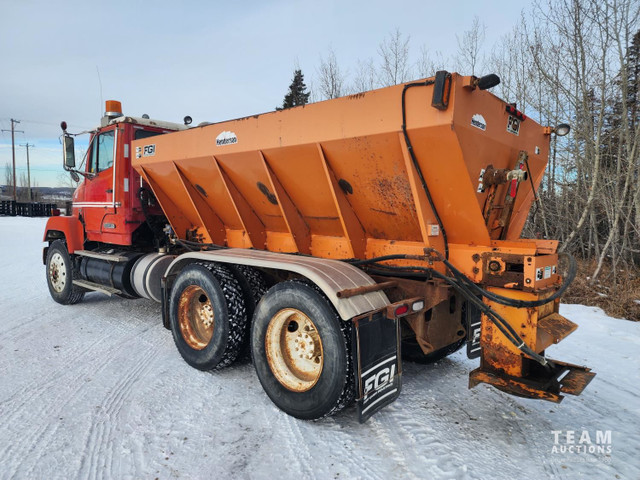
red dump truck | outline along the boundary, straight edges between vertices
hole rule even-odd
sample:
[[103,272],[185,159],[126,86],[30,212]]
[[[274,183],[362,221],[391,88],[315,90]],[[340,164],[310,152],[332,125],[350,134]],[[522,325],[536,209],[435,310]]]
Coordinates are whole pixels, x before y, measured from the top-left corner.
[[72,215],[50,218],[45,229],[43,258],[50,294],[56,302],[71,306],[91,290],[130,299],[143,297],[161,303],[164,326],[171,330],[179,353],[189,365],[202,370],[220,369],[249,354],[265,392],[280,409],[298,418],[315,419],[331,414],[356,401],[361,422],[400,395],[403,357],[427,364],[466,346],[468,357],[480,359],[480,366],[470,373],[469,387],[485,382],[514,395],[560,402],[564,394],[579,395],[595,374],[587,368],[548,359],[544,351],[578,327],[558,313],[559,298],[575,275],[575,261],[568,256],[563,278],[557,241],[519,238],[547,165],[550,135],[567,133],[568,125],[543,127],[487,90],[500,81],[494,74],[479,78],[440,71],[432,78],[289,109],[218,123],[191,126],[189,116],[180,124],[124,115],[119,101],[108,101],[100,126],[91,132],[88,151],[77,167],[73,136],[62,122],[64,166],[75,178],[84,177],[74,195]]

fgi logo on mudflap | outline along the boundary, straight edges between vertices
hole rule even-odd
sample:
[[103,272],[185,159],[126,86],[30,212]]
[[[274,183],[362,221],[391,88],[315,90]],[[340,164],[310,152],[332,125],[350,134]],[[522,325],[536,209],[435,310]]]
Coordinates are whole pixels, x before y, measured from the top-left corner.
[[[363,401],[364,405],[376,403],[379,401],[381,394],[394,386],[394,377],[396,374],[396,366],[395,362],[398,356],[394,355],[379,363],[362,374],[362,378],[364,385],[364,397]],[[392,391],[397,391],[397,388]]]

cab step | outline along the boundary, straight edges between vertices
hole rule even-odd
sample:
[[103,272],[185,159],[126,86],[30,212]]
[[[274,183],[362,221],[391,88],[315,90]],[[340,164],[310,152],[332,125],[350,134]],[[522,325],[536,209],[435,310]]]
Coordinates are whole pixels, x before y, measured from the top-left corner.
[[121,291],[115,288],[98,284],[96,283],[85,280],[73,280],[73,284],[80,287],[90,290],[97,291],[105,294],[109,296],[117,295],[122,293]]
[[116,262],[125,262],[129,260],[127,257],[119,255],[103,253],[85,250],[77,250],[72,253],[76,255],[93,258],[109,261]]

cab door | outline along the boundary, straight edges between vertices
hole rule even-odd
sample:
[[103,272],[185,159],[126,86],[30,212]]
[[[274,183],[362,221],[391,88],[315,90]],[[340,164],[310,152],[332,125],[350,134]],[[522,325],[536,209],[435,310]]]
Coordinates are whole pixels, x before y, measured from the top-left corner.
[[116,227],[107,221],[108,217],[116,213],[116,170],[118,135],[117,125],[113,125],[100,131],[92,141],[91,149],[88,153],[87,172],[94,176],[86,182],[83,202],[77,206],[81,208],[88,240],[100,241],[102,232],[106,233]]

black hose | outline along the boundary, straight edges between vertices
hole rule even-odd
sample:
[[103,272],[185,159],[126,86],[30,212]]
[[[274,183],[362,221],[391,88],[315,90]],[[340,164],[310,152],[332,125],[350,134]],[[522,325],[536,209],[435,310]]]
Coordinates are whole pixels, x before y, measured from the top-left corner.
[[211,243],[204,243],[191,241],[182,239],[175,240],[184,246],[188,245],[191,247],[197,247],[201,248],[203,247],[208,250],[214,250],[225,249],[229,247]]
[[[467,285],[479,295],[502,305],[518,308],[532,308],[544,305],[561,297],[562,295],[574,280],[577,273],[577,263],[574,257],[566,252],[560,252],[557,256],[568,258],[569,264],[568,272],[560,288],[552,295],[543,299],[533,301],[517,300],[490,292],[477,285],[470,280],[465,275],[446,259],[436,249],[427,249],[427,252],[435,253],[435,258],[431,258],[431,260],[441,261],[452,273],[457,280]],[[423,257],[415,255],[399,254],[393,254],[362,260],[348,260],[346,261],[355,266],[364,266],[373,264],[377,264],[382,261],[395,260],[418,260],[429,261],[429,257]],[[381,265],[378,267],[388,268],[389,270],[400,271],[420,270],[426,268],[417,266],[394,267]]]
[[555,293],[546,298],[533,301],[517,300],[487,291],[474,283],[470,280],[459,270],[448,261],[440,256],[440,260],[444,263],[457,279],[465,283],[479,294],[497,303],[507,306],[518,308],[532,308],[541,306],[560,298],[573,281],[577,273],[577,263],[574,257],[568,253],[564,252],[559,252],[558,257],[566,257],[569,261],[569,268],[561,286]]
[[144,187],[140,187],[138,191],[138,198],[140,201],[142,211],[145,218],[145,221],[155,238],[159,241],[162,239],[163,235],[162,229],[158,229],[157,226],[152,223],[150,219],[150,215],[148,211],[148,203],[150,196],[154,194],[148,189]]
[[383,265],[377,265],[378,269],[382,267],[383,271],[377,270],[377,272],[384,274],[384,270],[395,272],[399,272],[407,268],[414,270],[422,271],[430,277],[434,277],[439,278],[448,283],[479,310],[486,315],[489,319],[507,339],[512,344],[523,353],[544,366],[548,366],[548,361],[543,357],[532,350],[505,319],[474,295],[467,285],[459,283],[456,279],[447,276],[433,269],[419,266],[402,267]]
[[402,93],[402,129],[406,145],[413,164],[417,172],[429,203],[443,236],[445,254],[445,258],[449,259],[449,253],[448,240],[446,232],[440,217],[437,211],[425,179],[414,152],[406,127],[406,104],[405,100],[406,92],[409,88],[432,85],[436,82],[433,80],[427,80],[423,82],[417,82],[404,85]]
[[381,261],[401,259],[424,260],[427,258],[423,256],[415,256],[404,254],[392,254],[390,255],[381,256],[368,259],[360,260],[356,259],[352,260],[344,260],[352,265],[357,266],[377,263]]

